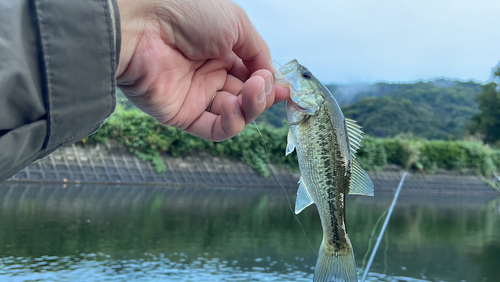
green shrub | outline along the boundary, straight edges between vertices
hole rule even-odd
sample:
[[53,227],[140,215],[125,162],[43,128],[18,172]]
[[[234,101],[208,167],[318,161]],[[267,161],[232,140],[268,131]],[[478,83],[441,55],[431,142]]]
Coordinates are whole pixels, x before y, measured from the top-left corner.
[[462,148],[464,149],[466,156],[466,166],[471,169],[477,174],[483,176],[490,177],[496,170],[493,155],[492,149],[477,142],[462,142]]
[[465,167],[465,162],[466,156],[459,142],[451,141],[447,141],[436,140],[432,141],[423,141],[421,149],[421,154],[420,158],[425,158],[426,160],[430,160],[435,163],[435,166],[446,169],[458,168]]
[[[150,161],[157,173],[165,172],[166,167],[161,154],[165,153],[175,157],[181,156],[194,152],[207,152],[215,156],[225,156],[232,157],[249,165],[262,176],[269,176],[268,166],[269,162],[273,164],[297,170],[298,164],[296,152],[285,157],[286,142],[288,127],[274,128],[260,124],[260,133],[253,124],[249,125],[238,135],[233,138],[223,142],[217,143],[201,139],[171,127],[163,126],[147,115],[136,109],[126,110],[119,105],[115,113],[104,124],[99,131],[83,141],[93,143],[105,143],[112,140],[124,146],[128,150],[143,160]],[[438,168],[447,169],[470,169],[481,176],[489,177],[500,168],[500,149],[494,149],[477,142],[467,141],[447,141],[406,138],[391,138],[387,139],[365,136],[356,157],[361,166],[367,170],[380,170],[388,163],[400,165],[407,169],[417,169],[426,173],[435,173]]]
[[362,141],[362,145],[357,154],[356,153],[356,158],[361,166],[366,170],[381,170],[387,163],[387,156],[383,141],[382,139],[378,139],[367,136],[365,136]]
[[401,165],[407,169],[411,168],[415,168],[427,173],[435,173],[438,168],[447,169],[459,169],[466,168],[470,169],[480,176],[488,177],[500,168],[500,150],[494,149],[477,142],[467,141],[449,141],[435,140],[413,139],[395,139],[383,139],[384,147],[387,153],[389,163]]
[[397,139],[381,139],[381,141],[385,150],[387,157],[387,162],[393,164],[399,165],[403,165],[401,161],[401,157],[403,154],[403,148],[401,140]]
[[104,124],[99,131],[87,138],[84,143],[105,143],[112,140],[124,146],[129,151],[143,160],[150,161],[156,172],[161,173],[167,170],[161,154],[166,153],[174,157],[182,156],[190,153],[203,151],[208,152],[215,156],[228,156],[233,157],[249,165],[262,176],[268,176],[268,158],[262,138],[266,140],[271,163],[297,169],[297,159],[295,155],[285,156],[287,128],[274,129],[268,126],[260,126],[262,137],[254,125],[249,125],[237,136],[229,140],[218,143],[204,140],[193,136],[183,131],[174,128],[161,125],[152,118],[137,109],[126,110],[119,104],[114,114]]

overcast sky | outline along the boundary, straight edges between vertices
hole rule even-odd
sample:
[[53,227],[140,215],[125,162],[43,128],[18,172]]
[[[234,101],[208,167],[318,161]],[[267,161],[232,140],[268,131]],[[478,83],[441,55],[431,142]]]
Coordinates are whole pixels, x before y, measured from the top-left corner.
[[484,82],[490,78],[491,70],[500,60],[500,0],[305,0],[232,0],[245,10],[259,32],[269,45],[273,59],[282,65],[295,58],[325,83],[372,83],[381,81],[398,82],[408,82],[443,77]]

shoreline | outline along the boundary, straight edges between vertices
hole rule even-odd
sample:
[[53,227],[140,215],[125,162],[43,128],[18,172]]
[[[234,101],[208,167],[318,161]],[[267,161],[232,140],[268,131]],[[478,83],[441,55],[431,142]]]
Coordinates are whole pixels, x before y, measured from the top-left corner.
[[[190,186],[194,185],[269,188],[281,187],[272,173],[268,178],[261,177],[247,165],[235,160],[221,157],[214,157],[207,153],[202,153],[181,157],[162,156],[167,167],[167,171],[159,176],[148,161],[143,161],[134,155],[127,152],[118,146],[102,145],[80,147],[75,144],[61,148],[50,155],[33,163],[9,179],[5,183],[89,184],[100,185],[109,185],[114,184],[155,186],[159,185],[180,186]],[[500,194],[475,175],[470,173],[464,174],[454,171],[440,171],[436,174],[425,174],[418,172],[409,172],[404,185],[405,193],[420,194],[489,194]],[[403,173],[402,168],[394,165],[388,165],[383,171],[367,171],[373,182],[377,192],[392,192],[396,188]],[[299,174],[284,168],[272,166],[276,176],[285,188],[298,188]]]

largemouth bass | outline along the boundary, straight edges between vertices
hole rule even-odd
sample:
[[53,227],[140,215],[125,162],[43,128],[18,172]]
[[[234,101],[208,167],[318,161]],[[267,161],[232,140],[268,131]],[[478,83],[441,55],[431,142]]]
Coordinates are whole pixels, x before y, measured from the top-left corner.
[[353,249],[347,233],[345,214],[346,194],[356,194],[373,196],[374,187],[370,178],[355,159],[355,154],[359,147],[363,133],[355,121],[345,118],[336,100],[327,88],[304,67],[294,60],[281,67],[274,75],[274,83],[290,88],[291,99],[286,102],[287,116],[290,128],[288,133],[286,155],[296,149],[301,173],[295,208],[296,215],[314,202],[317,206],[323,229],[323,238],[318,255],[314,275],[314,282],[349,281],[358,281]]

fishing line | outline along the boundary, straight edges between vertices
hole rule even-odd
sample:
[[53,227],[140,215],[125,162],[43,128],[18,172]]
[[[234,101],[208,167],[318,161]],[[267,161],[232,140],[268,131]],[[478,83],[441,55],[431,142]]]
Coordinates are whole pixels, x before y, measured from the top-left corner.
[[273,60],[273,64],[275,64],[279,66],[280,69],[282,66],[280,63],[275,60]]
[[268,161],[269,166],[274,177],[277,181],[283,190],[286,196],[289,208],[295,218],[299,224],[301,228],[307,242],[316,256],[317,256],[317,252],[316,251],[312,245],[301,222],[293,210],[289,196],[286,190],[281,182],[278,178],[276,173],[275,172],[273,167],[271,164],[268,151],[267,144],[263,135],[257,125],[255,121],[253,121],[253,122],[263,141],[267,159]]
[[369,237],[369,243],[368,248],[363,258],[363,263],[361,268],[360,269],[360,270],[365,269],[366,264],[368,257],[369,254],[372,247],[373,238],[374,238],[376,230],[379,225],[381,221],[384,216],[388,211],[390,207],[388,207],[379,217],[376,222],[374,227]]

